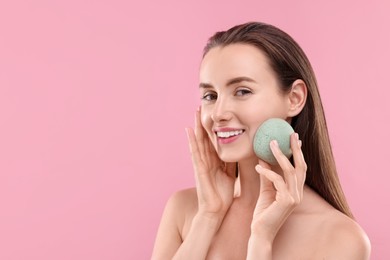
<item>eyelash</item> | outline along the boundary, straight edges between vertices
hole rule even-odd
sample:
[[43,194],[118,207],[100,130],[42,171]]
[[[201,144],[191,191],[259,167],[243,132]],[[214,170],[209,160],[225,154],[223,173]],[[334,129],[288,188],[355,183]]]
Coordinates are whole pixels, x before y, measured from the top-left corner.
[[239,91],[238,89],[236,93],[241,92],[242,92],[244,93],[239,96],[244,96],[249,94],[253,94],[252,93],[250,90],[246,89],[239,89]]
[[209,101],[213,100],[208,97],[215,96],[217,95],[215,94],[209,93],[205,93],[202,97],[201,99],[205,101]]
[[[215,93],[206,92],[202,97],[201,99],[207,101],[211,101],[215,99],[216,99],[217,94]],[[245,96],[253,93],[250,90],[246,89],[240,89],[238,90],[237,90],[235,95],[238,96]],[[241,92],[243,93],[239,95],[236,94],[240,92]]]

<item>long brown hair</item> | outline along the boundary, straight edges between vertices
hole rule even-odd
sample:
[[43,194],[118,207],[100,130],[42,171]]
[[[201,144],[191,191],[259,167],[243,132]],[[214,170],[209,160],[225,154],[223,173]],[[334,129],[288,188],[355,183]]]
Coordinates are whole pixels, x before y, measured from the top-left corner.
[[326,121],[322,104],[318,89],[315,75],[311,65],[306,55],[300,47],[291,36],[274,26],[268,24],[256,22],[251,22],[233,27],[229,30],[215,33],[209,40],[204,49],[203,57],[207,54],[209,50],[215,47],[222,47],[236,43],[248,44],[256,47],[268,56],[269,63],[279,80],[282,91],[286,93],[290,91],[292,83],[298,79],[303,80],[306,84],[308,91],[306,103],[302,111],[292,119],[291,125],[299,135],[302,141],[302,149],[308,167],[307,172],[306,184],[314,190],[335,208],[352,218],[353,216],[348,205],[339,181],[328,133]]

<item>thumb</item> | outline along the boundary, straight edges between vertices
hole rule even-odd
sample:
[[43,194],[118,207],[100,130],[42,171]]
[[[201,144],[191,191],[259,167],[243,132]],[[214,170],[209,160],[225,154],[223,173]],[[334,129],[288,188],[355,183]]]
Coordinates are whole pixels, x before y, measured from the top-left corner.
[[271,165],[264,161],[260,159],[259,158],[258,163],[262,168],[265,168],[269,170],[271,169]]
[[[256,165],[255,170],[259,173],[260,189],[260,194],[262,191],[266,191],[275,190],[272,182],[265,176],[265,172],[270,171],[270,169],[269,164],[268,164],[264,162],[263,163]],[[264,165],[265,167],[261,166]],[[266,168],[267,167],[269,168]]]

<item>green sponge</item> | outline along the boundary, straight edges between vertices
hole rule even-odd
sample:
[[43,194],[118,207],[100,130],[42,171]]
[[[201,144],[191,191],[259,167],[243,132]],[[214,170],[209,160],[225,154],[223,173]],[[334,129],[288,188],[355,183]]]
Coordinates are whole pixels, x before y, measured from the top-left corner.
[[268,163],[272,165],[277,165],[277,161],[272,152],[270,148],[270,142],[273,140],[277,140],[280,149],[287,158],[290,158],[292,154],[290,143],[290,136],[294,131],[290,124],[284,120],[279,118],[272,118],[267,120],[258,128],[254,137],[253,146],[255,154],[261,159]]

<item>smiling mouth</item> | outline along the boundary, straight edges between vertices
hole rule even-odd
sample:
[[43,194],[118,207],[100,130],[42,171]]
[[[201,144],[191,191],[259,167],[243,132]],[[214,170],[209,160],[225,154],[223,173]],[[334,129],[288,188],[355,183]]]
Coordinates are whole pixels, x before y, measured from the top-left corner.
[[217,137],[219,138],[226,139],[236,136],[240,135],[246,130],[240,129],[242,130],[228,131],[220,131],[216,132]]

